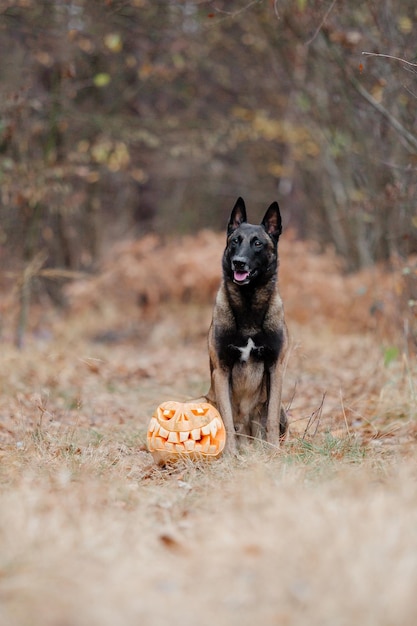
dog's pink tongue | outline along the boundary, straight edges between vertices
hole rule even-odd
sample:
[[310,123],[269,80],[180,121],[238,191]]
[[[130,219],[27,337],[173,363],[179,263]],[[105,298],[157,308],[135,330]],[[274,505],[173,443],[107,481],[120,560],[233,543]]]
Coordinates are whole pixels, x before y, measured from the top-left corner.
[[241,282],[245,280],[248,277],[249,273],[248,271],[243,272],[235,271],[234,274],[234,278],[237,282]]

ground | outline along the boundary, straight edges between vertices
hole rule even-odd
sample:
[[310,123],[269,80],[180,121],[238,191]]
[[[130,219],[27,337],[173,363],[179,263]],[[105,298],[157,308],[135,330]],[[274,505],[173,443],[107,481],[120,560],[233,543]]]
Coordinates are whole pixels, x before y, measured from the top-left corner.
[[13,325],[17,316],[16,301],[4,291],[0,385],[0,624],[7,626],[60,626],[200,624],[346,625],[415,625],[417,618],[417,502],[415,357],[388,332],[393,320],[394,277],[376,269],[350,277],[344,276],[332,253],[318,255],[311,246],[286,237],[281,244],[281,288],[292,341],[283,395],[290,414],[290,433],[286,445],[275,450],[258,443],[245,447],[237,458],[204,463],[181,463],[168,469],[156,466],[146,448],[146,426],[156,406],[164,400],[194,398],[208,389],[209,376],[206,340],[214,294],[218,283],[223,237],[202,232],[196,240],[125,242],[110,250],[96,277],[79,280],[67,287],[68,309],[59,312],[46,301],[33,302],[23,350],[13,346]]

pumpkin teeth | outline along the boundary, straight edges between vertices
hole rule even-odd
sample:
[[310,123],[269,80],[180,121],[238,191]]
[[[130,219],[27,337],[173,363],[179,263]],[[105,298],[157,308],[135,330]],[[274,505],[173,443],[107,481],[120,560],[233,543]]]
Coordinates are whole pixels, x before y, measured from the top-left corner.
[[191,438],[196,441],[201,439],[201,430],[200,428],[196,428],[191,431]]
[[206,436],[202,438],[201,443],[201,450],[203,453],[207,453],[209,449],[211,440],[210,441],[210,436]]
[[218,430],[218,420],[217,418],[213,420],[212,420],[209,425],[210,429],[210,433],[213,438],[215,438],[217,434]]
[[163,439],[168,439],[169,433],[164,427],[160,426],[159,431],[159,436],[165,438]]
[[165,447],[166,442],[165,440],[161,438],[156,436],[155,438],[154,436],[154,443],[155,449],[164,449]]
[[[194,428],[190,430],[169,430],[163,426],[156,415],[153,415],[150,421],[148,429],[148,447],[151,452],[160,453],[163,459],[164,452],[169,458],[173,455],[189,455],[193,456],[205,455],[216,456],[223,450],[225,436],[223,423],[220,418],[215,417],[208,423],[201,427]],[[165,419],[172,416],[173,410],[163,409],[158,415],[163,415]],[[196,415],[205,415],[207,411],[194,409],[191,411]],[[184,427],[184,423],[180,426]]]
[[[155,431],[152,436],[152,444],[154,450],[164,451],[168,453],[175,453],[182,454],[191,452],[213,455],[217,455],[219,446],[214,440],[214,438],[211,431],[209,435],[205,435],[202,432],[203,429],[194,429],[193,431],[169,432],[162,428],[162,436],[158,435]],[[199,437],[199,440],[193,439],[192,435],[194,432],[194,437]],[[168,438],[164,437],[166,431],[168,434]],[[179,437],[180,442],[177,441]]]
[[148,429],[150,433],[153,433],[156,429],[157,431],[158,424],[157,420],[153,417],[152,417],[150,422],[149,427]]
[[178,443],[178,436],[177,432],[173,431],[170,431],[168,437],[168,442],[173,443]]

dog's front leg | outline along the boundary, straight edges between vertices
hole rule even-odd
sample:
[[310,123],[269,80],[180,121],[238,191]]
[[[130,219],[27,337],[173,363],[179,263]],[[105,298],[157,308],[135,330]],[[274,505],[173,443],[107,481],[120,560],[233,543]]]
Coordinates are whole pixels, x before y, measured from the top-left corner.
[[282,363],[277,363],[274,367],[270,369],[269,375],[270,377],[269,381],[268,404],[266,426],[266,438],[267,442],[278,447],[280,444],[280,425],[281,407],[282,385],[283,380]]
[[235,433],[232,408],[230,395],[229,372],[220,368],[216,368],[212,374],[217,408],[224,422],[226,433],[226,441],[225,452],[229,454],[235,454],[237,450],[236,445]]

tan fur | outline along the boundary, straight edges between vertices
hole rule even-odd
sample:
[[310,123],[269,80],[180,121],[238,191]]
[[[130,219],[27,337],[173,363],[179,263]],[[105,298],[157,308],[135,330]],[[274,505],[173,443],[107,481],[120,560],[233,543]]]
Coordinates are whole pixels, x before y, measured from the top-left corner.
[[235,434],[261,438],[261,423],[262,417],[266,410],[266,439],[271,445],[279,446],[282,438],[280,434],[280,416],[283,409],[281,401],[284,364],[288,342],[288,333],[284,318],[284,313],[281,299],[277,288],[273,302],[269,308],[266,323],[271,327],[278,328],[284,332],[284,344],[278,361],[271,373],[270,390],[269,397],[266,382],[265,368],[262,363],[236,363],[230,372],[221,367],[215,348],[214,337],[214,330],[217,324],[234,324],[233,317],[227,303],[222,285],[219,291],[213,313],[213,319],[209,333],[209,352],[211,375],[211,387],[206,397],[219,411],[224,421],[227,435],[226,450],[231,453],[236,452]]

